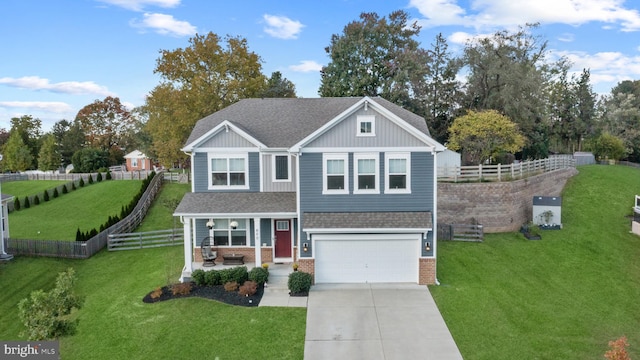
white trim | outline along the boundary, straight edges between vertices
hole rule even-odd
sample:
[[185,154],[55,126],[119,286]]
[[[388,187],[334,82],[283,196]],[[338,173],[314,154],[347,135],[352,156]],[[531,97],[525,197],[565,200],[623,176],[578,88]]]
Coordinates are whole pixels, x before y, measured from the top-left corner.
[[252,152],[256,153],[260,151],[260,149],[252,147],[208,147],[206,148],[199,148],[194,150],[193,153],[209,153],[213,152],[218,153],[248,153]]
[[225,219],[246,218],[263,217],[261,218],[274,217],[279,217],[283,218],[294,217],[298,214],[294,212],[284,212],[282,213],[174,213],[173,216],[179,216],[188,217],[196,219],[207,219],[212,218]]
[[[375,127],[376,129],[376,120],[375,115],[358,115],[356,122],[356,137],[376,137]],[[367,122],[371,123],[371,131],[367,133],[362,132],[362,126],[361,128],[362,123],[366,123]],[[367,104],[365,101],[365,108]]]
[[301,149],[300,153],[324,153],[328,151],[339,153],[360,152],[428,152],[433,152],[434,148],[432,147],[310,147],[308,148]]
[[[368,237],[383,236],[383,234],[387,234],[395,233],[400,234],[420,234],[423,240],[428,232],[432,231],[432,228],[310,228],[301,230],[307,233],[307,240],[316,238],[316,236],[333,234],[332,235],[344,234],[364,236]],[[385,239],[389,236],[384,235]]]
[[[248,154],[246,153],[235,154],[231,153],[208,153],[207,156],[208,184],[208,190],[223,190],[242,189],[244,190],[249,189],[249,161]],[[245,181],[245,185],[213,185],[212,170],[211,166],[213,159],[227,159],[227,183],[231,182],[230,181],[230,175],[231,171],[229,168],[229,159],[244,159],[245,168],[243,172]]]
[[[354,153],[353,158],[354,165],[353,166],[353,170],[354,174],[353,179],[353,194],[380,194],[380,179],[379,175],[380,171],[380,153]],[[358,161],[361,160],[375,160],[374,169],[374,189],[358,189],[359,181],[359,170]]]
[[264,191],[265,180],[264,175],[264,166],[263,153],[259,153],[258,155],[259,163],[259,180],[260,178],[259,185],[259,191],[262,192]]
[[[432,225],[434,229],[437,229],[437,199],[438,195],[437,176],[437,155],[434,151],[433,156],[433,198],[432,219]],[[437,259],[437,231],[432,231],[432,241],[433,253],[432,258]],[[434,266],[434,279],[436,283],[438,282],[437,277],[437,270]],[[422,252],[419,253],[422,254]]]
[[[385,155],[385,194],[411,194],[411,153],[403,152],[386,152]],[[390,184],[389,177],[391,175],[389,171],[390,167],[389,162],[392,159],[406,159],[406,189],[400,189],[390,188],[389,185]]]
[[229,128],[249,142],[253,144],[259,148],[263,148],[267,146],[265,145],[252,136],[229,121],[225,120],[219,124],[215,127],[204,134],[192,142],[186,145],[182,150],[187,152],[192,151],[196,148],[201,144],[220,131],[228,131]]
[[[323,156],[322,172],[323,180],[323,189],[322,193],[326,195],[335,194],[349,194],[349,157],[347,153],[324,153]],[[327,160],[341,160],[344,162],[343,171],[343,181],[344,189],[328,189]]]
[[[274,153],[269,155],[271,155],[272,182],[290,182],[292,181],[291,170],[291,159],[288,153]],[[285,179],[277,179],[276,176],[277,175],[276,168],[276,157],[278,157],[279,156],[283,156],[287,158],[287,178]]]

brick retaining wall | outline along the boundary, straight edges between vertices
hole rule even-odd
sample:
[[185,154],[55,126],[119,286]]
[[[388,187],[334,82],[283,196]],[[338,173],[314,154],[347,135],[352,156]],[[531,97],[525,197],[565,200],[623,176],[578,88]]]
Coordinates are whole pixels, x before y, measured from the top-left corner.
[[507,182],[475,183],[438,183],[438,223],[456,223],[465,224],[472,223],[474,220],[483,225],[485,233],[517,231],[522,224],[531,221],[533,196],[560,196],[568,179],[579,172],[574,168],[565,168],[515,181]]

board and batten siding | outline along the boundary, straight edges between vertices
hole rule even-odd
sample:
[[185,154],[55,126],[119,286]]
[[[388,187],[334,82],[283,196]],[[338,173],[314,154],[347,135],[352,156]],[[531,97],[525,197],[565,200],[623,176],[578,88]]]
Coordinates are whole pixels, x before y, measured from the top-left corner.
[[254,148],[257,147],[240,135],[236,133],[232,130],[226,131],[224,129],[220,129],[217,133],[213,134],[210,138],[201,144],[198,145],[199,148]]
[[[193,165],[194,172],[193,176],[194,192],[234,191],[239,191],[237,190],[212,190],[208,189],[208,184],[209,178],[208,174],[209,170],[209,165],[207,161],[208,157],[208,154],[203,152],[196,152],[193,157],[194,164]],[[256,192],[260,190],[259,152],[248,152],[248,175],[249,189],[243,191]],[[224,155],[223,151],[216,154]]]
[[[424,146],[424,143],[376,111],[370,108],[367,110],[362,109],[349,116],[322,135],[305,146],[307,148],[317,148],[362,147],[419,147]],[[357,136],[357,117],[364,115],[375,115],[375,136]]]
[[273,181],[273,165],[272,163],[274,155],[285,155],[283,154],[262,154],[263,164],[263,191],[268,192],[295,192],[297,179],[296,168],[296,156],[289,156],[290,168],[290,181]]

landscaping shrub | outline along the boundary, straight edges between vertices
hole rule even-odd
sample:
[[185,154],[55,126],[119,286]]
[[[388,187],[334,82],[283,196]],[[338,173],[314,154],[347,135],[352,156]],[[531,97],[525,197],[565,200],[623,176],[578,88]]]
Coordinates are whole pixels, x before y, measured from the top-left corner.
[[197,269],[192,272],[192,273],[191,277],[195,284],[199,286],[203,286],[206,284],[205,281],[205,271],[201,269]]
[[608,360],[631,360],[626,349],[629,345],[626,336],[624,336],[614,341],[609,341],[608,346],[611,348],[605,353],[604,357]]
[[100,173],[99,171],[96,178],[96,182],[101,182],[103,179],[101,171]]
[[299,271],[295,271],[297,272],[293,272],[289,275],[288,282],[288,288],[290,292],[295,294],[300,293],[308,293],[312,284],[312,278],[311,274],[305,272]]
[[30,208],[30,205],[29,198],[27,195],[24,200],[24,206],[25,210],[26,208]]
[[210,270],[205,273],[204,281],[207,286],[214,286],[222,284],[221,279],[221,275],[219,271],[214,270]]
[[58,188],[56,188],[58,187],[54,188],[53,195],[54,198],[60,197],[59,196]]
[[192,285],[189,281],[184,283],[180,283],[174,284],[171,286],[171,290],[173,295],[189,295],[192,289]]
[[111,172],[109,171],[107,171],[106,176],[106,180],[111,180],[112,178]]
[[47,202],[50,200],[50,196],[49,195],[48,190],[45,190],[44,192],[43,199],[46,203]]
[[94,180],[93,182],[93,178],[91,174],[89,174],[88,181],[89,184],[93,184]]
[[238,288],[238,283],[234,281],[232,281],[224,284],[224,289],[229,292],[232,292],[237,290]]
[[239,289],[239,294],[243,296],[250,296],[254,295],[257,291],[257,284],[255,281],[247,280]]
[[157,299],[162,295],[163,291],[161,287],[157,287],[150,295],[151,298],[153,299]]
[[35,194],[34,199],[33,201],[34,205],[38,205],[40,204],[40,200],[38,195],[36,195]]
[[75,182],[72,182],[71,185],[71,189],[72,191],[77,189],[76,188]]
[[248,280],[248,274],[247,267],[245,266],[241,266],[239,267],[231,268],[231,280],[237,282],[238,284],[242,284],[246,281]]
[[19,198],[16,198],[14,201],[14,210],[19,211],[21,207],[21,204]]
[[68,193],[68,189],[66,184],[65,183],[62,187],[62,192],[63,194],[67,194]]
[[228,269],[223,269],[216,272],[218,272],[220,276],[220,280],[221,284],[225,284],[225,283],[233,281],[232,274],[232,268],[226,268]]
[[249,280],[253,281],[260,285],[261,285],[268,281],[268,278],[269,274],[268,270],[262,267],[255,267],[249,271],[248,276]]
[[79,187],[84,187],[85,183],[82,177],[80,177],[79,183]]
[[83,241],[82,234],[79,228],[77,228],[76,236],[75,240],[78,241]]

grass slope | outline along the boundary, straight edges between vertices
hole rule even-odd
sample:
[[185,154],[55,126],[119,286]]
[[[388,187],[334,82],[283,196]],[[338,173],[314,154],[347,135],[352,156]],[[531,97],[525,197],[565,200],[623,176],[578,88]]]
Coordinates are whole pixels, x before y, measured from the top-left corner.
[[77,227],[84,232],[94,228],[99,229],[100,225],[106,222],[109,216],[119,215],[123,205],[127,205],[140,189],[142,181],[136,180],[117,181],[113,180],[92,184],[60,196],[47,202],[41,201],[40,205],[12,212],[9,216],[11,238],[22,239],[75,240]]
[[39,194],[44,192],[44,190],[52,189],[58,186],[69,182],[70,181],[47,180],[35,180],[31,181],[20,181],[2,182],[2,193],[16,197],[22,202],[25,196]]
[[149,210],[143,221],[135,232],[143,232],[147,231],[171,229],[176,227],[182,230],[182,225],[177,218],[173,217],[173,212],[186,192],[190,192],[190,184],[170,183],[164,183],[152,206]]
[[78,274],[77,292],[85,297],[84,307],[73,315],[80,319],[76,335],[61,339],[61,355],[63,359],[179,359],[196,358],[245,359],[251,358],[270,359],[299,359],[303,358],[306,315],[306,308],[257,308],[235,307],[209,300],[189,298],[144,305],[142,298],[150,291],[177,279],[182,266],[182,247],[167,247],[150,249],[114,252],[103,251],[88,260],[72,260],[19,257],[8,263],[0,265],[0,287],[12,290],[0,292],[0,340],[16,340],[22,328],[17,315],[17,303],[32,291],[41,288],[47,290],[51,288],[57,273],[72,265]]
[[465,359],[602,359],[609,341],[627,335],[630,345],[629,351],[632,358],[640,357],[640,264],[640,238],[630,233],[630,222],[628,218],[635,194],[640,194],[640,170],[621,166],[587,166],[579,168],[580,173],[570,180],[563,194],[562,220],[565,228],[559,231],[542,231],[542,241],[528,241],[520,234],[487,234],[483,243],[439,243],[438,275],[441,285],[430,289]]

